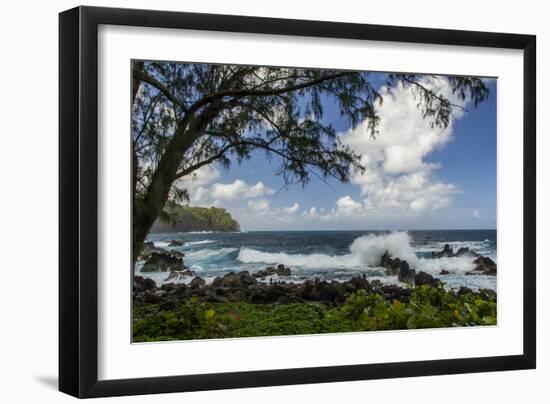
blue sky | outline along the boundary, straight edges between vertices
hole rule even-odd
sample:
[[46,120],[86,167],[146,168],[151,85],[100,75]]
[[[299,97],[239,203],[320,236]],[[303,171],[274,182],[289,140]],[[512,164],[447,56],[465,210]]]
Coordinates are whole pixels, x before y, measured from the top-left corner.
[[[467,112],[458,111],[447,129],[432,129],[420,115],[409,89],[398,87],[384,95],[384,102],[377,112],[381,116],[380,132],[375,140],[370,138],[364,128],[351,128],[347,120],[341,117],[337,106],[329,99],[324,100],[325,114],[323,119],[333,124],[344,143],[363,156],[367,174],[353,174],[351,183],[343,184],[330,179],[328,185],[314,176],[304,189],[299,184],[283,190],[283,179],[275,175],[278,161],[267,162],[262,152],[255,152],[251,159],[239,164],[235,163],[227,170],[214,166],[207,167],[192,180],[181,184],[190,190],[192,205],[223,206],[240,222],[243,230],[278,230],[467,229],[496,228],[496,80],[486,80],[490,91],[489,98],[476,108],[469,104],[465,105]],[[453,96],[445,85],[437,84],[439,92]],[[380,75],[373,75],[374,80],[382,79]]]

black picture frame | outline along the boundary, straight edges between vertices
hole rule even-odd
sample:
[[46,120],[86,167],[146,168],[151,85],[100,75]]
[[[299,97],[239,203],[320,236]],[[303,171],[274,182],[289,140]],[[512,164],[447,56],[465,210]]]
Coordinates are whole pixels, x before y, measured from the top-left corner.
[[[526,35],[373,25],[160,11],[87,7],[78,7],[59,14],[59,235],[59,387],[61,391],[80,398],[284,385],[480,372],[536,368],[536,90],[536,36]],[[524,59],[523,122],[524,155],[523,160],[524,195],[523,264],[523,351],[522,355],[305,368],[99,381],[98,376],[98,141],[98,28],[100,24],[315,37],[517,49],[522,50]]]

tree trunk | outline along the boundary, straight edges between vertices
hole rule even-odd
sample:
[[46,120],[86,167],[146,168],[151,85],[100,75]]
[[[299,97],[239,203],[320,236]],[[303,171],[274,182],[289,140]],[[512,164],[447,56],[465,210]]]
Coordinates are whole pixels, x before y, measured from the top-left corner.
[[204,132],[209,122],[218,113],[218,108],[214,104],[198,117],[189,119],[177,129],[172,139],[160,160],[143,199],[136,200],[134,193],[133,214],[133,236],[132,243],[133,265],[137,261],[148,233],[168,200],[170,189],[176,177],[177,171],[182,162],[185,153]]

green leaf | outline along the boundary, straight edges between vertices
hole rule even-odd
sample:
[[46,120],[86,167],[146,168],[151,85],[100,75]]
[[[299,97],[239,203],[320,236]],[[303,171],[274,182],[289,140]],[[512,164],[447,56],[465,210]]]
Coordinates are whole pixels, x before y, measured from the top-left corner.
[[206,313],[205,316],[207,320],[211,320],[215,317],[216,313],[214,309],[210,308]]

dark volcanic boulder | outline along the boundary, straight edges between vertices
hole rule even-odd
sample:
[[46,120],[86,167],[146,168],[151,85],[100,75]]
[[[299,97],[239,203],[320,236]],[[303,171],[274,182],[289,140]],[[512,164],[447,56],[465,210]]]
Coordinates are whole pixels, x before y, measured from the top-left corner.
[[188,269],[181,271],[171,271],[167,278],[166,277],[165,281],[171,281],[169,280],[175,281],[183,279],[183,278],[187,277],[196,276],[195,272]]
[[142,291],[154,289],[157,287],[156,283],[152,279],[139,276],[134,276],[133,283],[133,289],[136,291]]
[[473,293],[473,290],[467,287],[463,286],[462,286],[458,289],[457,294],[460,296],[467,294],[469,294]]
[[446,257],[450,258],[455,257],[479,257],[479,254],[471,250],[467,247],[460,247],[455,254],[449,244],[445,244],[443,250],[439,252],[432,252],[432,258],[441,258]]
[[416,275],[414,280],[415,285],[421,285],[436,286],[438,282],[438,280],[431,275],[422,271],[417,274]]
[[398,275],[398,279],[400,282],[409,283],[414,283],[415,281],[416,270],[410,268],[409,264],[404,260],[403,259],[400,263]]
[[462,256],[471,257],[479,257],[479,254],[474,251],[471,250],[467,247],[463,247],[459,248],[455,255],[457,257],[464,257]]
[[397,275],[401,266],[401,261],[403,261],[399,258],[393,258],[392,259],[387,250],[382,256],[381,259],[380,266],[386,269],[387,273],[391,275]]
[[448,270],[442,269],[439,274],[442,275],[449,275],[450,273]]
[[254,273],[252,276],[258,278],[264,278],[270,276],[276,275],[281,276],[290,276],[291,274],[291,269],[287,267],[286,267],[282,264],[280,264],[276,266],[278,267],[267,267],[263,270]]
[[227,274],[222,277],[218,277],[213,281],[212,286],[213,288],[224,287],[234,288],[245,287],[253,284],[257,282],[249,273],[248,271],[243,271],[238,273],[231,272]]
[[169,246],[176,247],[182,246],[186,243],[182,240],[177,239],[173,239],[169,244]]
[[387,273],[391,275],[397,275],[400,282],[409,283],[414,283],[416,272],[413,268],[411,268],[407,261],[399,258],[391,258],[387,250],[381,258],[380,266],[384,267]]
[[345,292],[341,284],[337,281],[333,281],[329,283],[325,281],[321,281],[318,286],[320,300],[324,301],[333,302],[341,302],[344,300]]
[[152,252],[150,256],[141,269],[141,272],[153,272],[176,271],[182,271],[186,268],[183,263],[183,259],[179,256],[176,255],[169,252]]
[[293,285],[279,284],[272,284],[258,283],[250,287],[250,302],[257,304],[264,304],[280,302],[288,302],[289,298],[292,293],[291,289]]
[[196,276],[196,277],[192,279],[189,286],[193,289],[198,289],[203,287],[206,285],[206,281],[200,277]]
[[432,252],[432,258],[433,258],[454,257],[454,253],[452,248],[451,248],[449,244],[445,244],[443,250],[439,252]]
[[317,289],[317,281],[307,280],[302,284],[301,294],[302,298],[306,300],[318,300],[319,298],[319,293]]
[[353,285],[356,290],[358,290],[363,289],[368,291],[372,288],[371,287],[365,275],[361,276],[357,276],[350,279],[347,283]]
[[152,241],[146,241],[148,242],[144,242],[140,255],[141,258],[145,260],[154,252],[159,253],[166,252],[165,250],[159,247],[156,247]]
[[407,288],[403,288],[399,286],[391,284],[380,285],[380,288],[376,292],[383,295],[385,299],[390,300],[400,300],[408,298],[410,296],[411,290]]
[[142,251],[151,250],[155,249],[156,248],[153,242],[151,241],[147,241],[143,243]]
[[172,255],[179,258],[184,258],[185,256],[186,255],[182,252],[174,250],[170,251],[169,253]]
[[474,260],[474,264],[477,266],[474,269],[475,273],[478,273],[486,275],[496,275],[497,271],[497,265],[492,259],[488,257],[481,256]]

